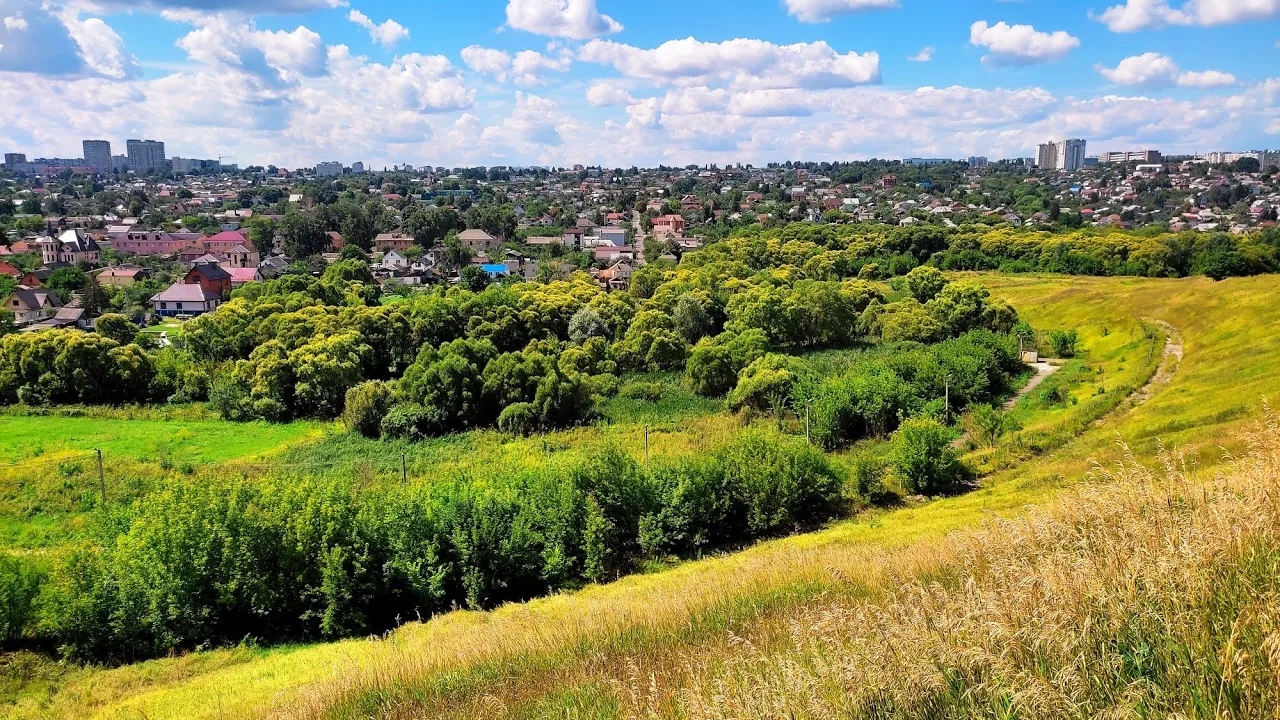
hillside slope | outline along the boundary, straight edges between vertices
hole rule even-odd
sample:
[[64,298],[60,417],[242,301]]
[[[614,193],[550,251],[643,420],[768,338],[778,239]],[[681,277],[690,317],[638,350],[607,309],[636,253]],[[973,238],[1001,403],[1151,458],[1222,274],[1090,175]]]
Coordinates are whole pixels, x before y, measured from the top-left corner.
[[[385,639],[286,649],[220,651],[82,675],[71,679],[48,706],[15,709],[16,717],[242,717],[271,715],[300,717],[384,715],[394,717],[628,717],[651,707],[658,715],[717,716],[697,709],[713,687],[765,688],[759,696],[743,691],[737,717],[774,713],[790,696],[751,679],[750,663],[797,650],[824,607],[854,608],[869,597],[892,616],[893,601],[883,594],[909,580],[953,580],[970,571],[959,559],[968,540],[938,538],[977,527],[993,515],[1015,516],[1029,503],[1048,502],[1094,469],[1093,460],[1110,462],[1120,457],[1116,439],[1123,437],[1138,460],[1153,460],[1162,444],[1177,447],[1203,469],[1222,464],[1224,447],[1241,451],[1240,431],[1259,416],[1262,397],[1280,398],[1280,309],[1275,302],[1276,278],[1162,280],[980,276],[981,281],[1038,327],[1080,327],[1086,350],[1112,353],[1156,321],[1177,329],[1183,356],[1174,369],[1172,356],[1140,405],[1120,408],[1091,423],[1040,428],[1044,436],[1068,443],[1046,454],[1027,447],[1010,458],[995,458],[982,488],[968,495],[866,516],[811,535],[763,544],[746,551],[487,613],[456,613],[406,627]],[[1076,394],[1079,404],[1107,394],[1122,377],[1127,392],[1143,385],[1156,358],[1121,356],[1114,358],[1118,370]],[[800,715],[823,716],[820,705],[809,705]]]

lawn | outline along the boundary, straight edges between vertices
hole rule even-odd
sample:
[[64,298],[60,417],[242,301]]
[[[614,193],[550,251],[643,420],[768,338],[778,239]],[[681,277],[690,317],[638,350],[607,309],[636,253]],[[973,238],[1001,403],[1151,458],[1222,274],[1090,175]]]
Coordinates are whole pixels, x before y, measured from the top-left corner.
[[[928,570],[939,539],[955,531],[969,532],[993,516],[1019,515],[1028,504],[1048,502],[1092,472],[1120,457],[1119,439],[1127,442],[1138,460],[1153,462],[1161,446],[1176,448],[1203,471],[1218,466],[1245,445],[1239,433],[1260,416],[1262,400],[1280,398],[1280,307],[1273,302],[1276,277],[1166,280],[981,275],[977,278],[1039,328],[1079,327],[1085,352],[1017,407],[1022,447],[1001,457],[977,455],[994,472],[971,494],[861,516],[817,533],[764,543],[738,553],[683,564],[675,568],[483,613],[459,612],[406,626],[387,638],[265,650],[221,650],[102,671],[74,671],[14,708],[14,717],[245,717],[265,715],[363,717],[397,706],[403,716],[614,716],[627,689],[651,685],[636,674],[679,656],[710,666],[735,654],[733,637],[755,637],[782,614],[896,582],[887,574]],[[412,453],[414,473],[428,476],[478,463],[535,462],[600,441],[614,442],[637,455],[644,452],[643,412],[619,407],[615,418],[626,421],[520,440],[480,432],[404,448],[334,434],[283,450],[282,458],[299,463],[373,458],[386,473],[398,470],[399,452]],[[650,452],[692,453],[738,431],[735,419],[707,407],[650,432]],[[1148,335],[1152,320],[1172,324],[1184,342],[1184,358],[1144,404],[1128,408],[1123,400],[1153,376],[1162,340]],[[658,694],[668,696],[690,678],[654,677]],[[1038,396],[1058,383],[1069,400],[1046,406]]]

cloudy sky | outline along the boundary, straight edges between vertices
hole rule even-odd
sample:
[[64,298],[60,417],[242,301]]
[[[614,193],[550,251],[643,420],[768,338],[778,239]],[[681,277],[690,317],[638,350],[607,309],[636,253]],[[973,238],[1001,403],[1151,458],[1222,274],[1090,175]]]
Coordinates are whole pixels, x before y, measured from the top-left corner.
[[975,0],[483,0],[405,3],[370,0],[0,0],[0,149],[36,156],[80,157],[82,138],[107,138],[119,154],[128,136],[164,140],[169,155],[296,167],[326,160],[388,164],[638,165],[985,155],[995,158],[1033,155],[1038,141],[1086,137],[1090,152],[1154,147],[1169,153],[1280,147],[1280,0]]

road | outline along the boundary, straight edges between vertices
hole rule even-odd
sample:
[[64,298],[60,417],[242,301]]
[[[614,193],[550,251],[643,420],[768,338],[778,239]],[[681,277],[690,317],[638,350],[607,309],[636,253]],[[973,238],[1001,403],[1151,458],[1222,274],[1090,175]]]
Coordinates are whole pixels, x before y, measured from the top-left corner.
[[636,265],[646,265],[645,254],[644,255],[646,235],[641,225],[641,213],[633,212],[634,244],[636,255]]

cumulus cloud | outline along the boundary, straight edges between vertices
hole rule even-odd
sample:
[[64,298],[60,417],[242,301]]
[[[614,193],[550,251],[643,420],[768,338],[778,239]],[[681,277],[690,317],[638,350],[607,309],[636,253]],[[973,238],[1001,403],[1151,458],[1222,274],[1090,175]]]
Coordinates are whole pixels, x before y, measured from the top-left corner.
[[174,43],[194,61],[210,66],[242,71],[270,83],[282,85],[297,82],[299,78],[321,76],[327,72],[327,50],[319,34],[304,26],[288,31],[258,30],[252,21],[239,19],[228,15],[190,16],[196,27]]
[[579,40],[599,37],[620,32],[624,27],[610,17],[599,12],[596,7],[596,0],[509,0],[506,10],[507,24],[511,28],[551,37]]
[[630,93],[624,88],[607,81],[596,81],[587,89],[586,96],[588,104],[594,107],[603,107],[624,106],[636,102]]
[[1114,84],[1128,86],[1142,86],[1155,88],[1174,86],[1201,88],[1210,88],[1231,86],[1237,84],[1236,78],[1231,74],[1218,71],[1180,72],[1178,65],[1172,58],[1157,53],[1149,52],[1141,55],[1125,58],[1114,69],[1099,65],[1095,68],[1103,77]]
[[579,59],[612,66],[625,76],[661,84],[697,86],[723,82],[742,88],[815,88],[846,87],[880,82],[879,56],[876,52],[840,54],[824,41],[779,45],[763,40],[737,39],[720,42],[702,42],[690,37],[682,40],[671,40],[650,51],[610,41],[594,40],[580,48]]
[[512,62],[511,55],[501,50],[485,48],[478,45],[472,45],[462,49],[461,56],[465,65],[472,70],[479,73],[492,76],[500,82],[505,81]]
[[1176,7],[1167,0],[1127,0],[1123,4],[1110,7],[1100,14],[1091,16],[1115,32],[1124,33],[1173,25],[1192,26],[1209,26],[1271,19],[1280,17],[1280,0],[1189,0]]
[[125,51],[121,37],[101,18],[81,18],[79,9],[59,8],[29,0],[0,0],[0,71],[25,72],[53,76],[99,76],[120,79],[136,76],[139,70],[136,59]]
[[225,12],[242,12],[263,15],[303,13],[346,6],[348,0],[273,0],[267,3],[256,0],[91,0],[93,5],[112,11],[125,11],[138,10],[154,12],[187,11],[205,14],[215,14]]
[[837,15],[852,13],[864,10],[896,8],[900,7],[900,0],[785,0],[785,5],[789,14],[802,22],[811,23],[827,22]]
[[971,27],[970,44],[987,48],[991,53],[983,58],[983,62],[992,65],[1021,65],[1051,62],[1060,60],[1081,44],[1079,39],[1064,31],[1049,33],[1038,31],[1031,25],[1010,25],[1002,21],[991,25],[984,21],[977,21]]
[[917,53],[907,58],[910,62],[926,63],[931,61],[935,50],[933,46],[926,46]]
[[386,48],[394,47],[399,41],[409,38],[409,31],[403,26],[392,19],[388,19],[380,24],[375,24],[370,18],[359,11],[352,9],[348,15],[348,20],[367,30],[372,40]]

